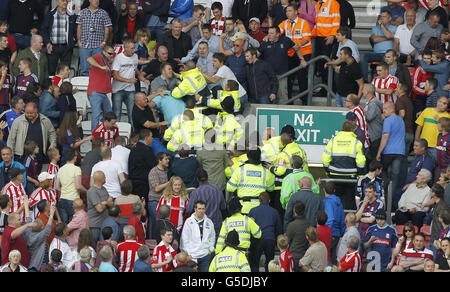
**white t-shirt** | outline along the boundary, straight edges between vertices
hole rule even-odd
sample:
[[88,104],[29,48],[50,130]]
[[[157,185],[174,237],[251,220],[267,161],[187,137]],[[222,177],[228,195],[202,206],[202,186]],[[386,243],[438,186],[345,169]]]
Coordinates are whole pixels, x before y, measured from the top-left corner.
[[245,95],[246,93],[245,89],[242,86],[238,81],[235,75],[229,67],[225,65],[224,65],[218,69],[218,71],[213,75],[215,75],[222,78],[221,82],[228,80],[234,80],[239,83],[239,96],[241,97]]
[[[234,0],[220,0],[221,3],[223,7],[222,15],[226,18],[232,16],[232,9],[234,2]],[[217,2],[217,0],[207,0],[206,6],[207,8],[211,8],[212,3]],[[213,17],[212,10],[211,12],[211,18]]]
[[394,38],[400,39],[399,40],[399,49],[400,53],[405,54],[410,54],[414,49],[410,42],[413,33],[413,29],[409,30],[406,24],[399,25],[394,36]]
[[96,171],[101,171],[105,174],[106,180],[104,186],[108,193],[111,197],[116,198],[121,195],[121,189],[120,185],[119,174],[124,173],[121,164],[116,161],[110,160],[105,161],[101,161],[94,165],[92,169],[91,176],[93,176]]
[[[135,74],[138,64],[138,56],[135,54],[130,57],[125,56],[123,52],[118,55],[115,58],[112,65],[112,71],[118,71],[119,76],[125,78],[129,79],[131,78],[135,78]],[[135,87],[133,83],[121,82],[113,79],[112,84],[112,92],[115,93],[122,90],[129,91],[135,91]]]
[[131,150],[127,148],[120,145],[118,145],[111,149],[112,154],[112,158],[110,158],[114,161],[117,161],[121,166],[124,171],[124,173],[128,175],[128,162],[130,151]]

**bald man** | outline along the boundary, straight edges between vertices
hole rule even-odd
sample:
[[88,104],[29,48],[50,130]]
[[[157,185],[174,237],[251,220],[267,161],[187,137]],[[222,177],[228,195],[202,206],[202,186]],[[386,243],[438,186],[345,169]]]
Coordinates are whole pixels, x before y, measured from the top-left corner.
[[359,239],[360,239],[360,234],[356,226],[356,217],[355,213],[348,213],[345,218],[346,230],[338,245],[337,256],[337,262],[340,262],[341,258],[344,257],[348,250],[348,242],[351,237],[355,237]]
[[106,179],[105,175],[103,171],[95,171],[92,177],[93,182],[87,193],[87,201],[88,209],[87,213],[89,218],[89,228],[91,232],[91,236],[93,245],[95,246],[100,237],[101,231],[101,227],[103,222],[108,216],[108,208],[111,208],[114,204],[113,200],[104,186]]
[[89,228],[89,219],[88,215],[84,209],[84,204],[81,198],[76,198],[73,202],[73,208],[75,212],[71,220],[67,226],[69,229],[69,234],[67,238],[67,242],[72,249],[77,246],[78,241],[81,230]]
[[303,202],[305,206],[305,217],[309,222],[311,226],[316,227],[316,216],[318,211],[323,209],[323,200],[320,195],[313,193],[311,188],[313,183],[309,177],[303,177],[300,181],[300,190],[292,195],[286,208],[286,211],[284,219],[284,226],[286,231],[288,223],[292,220],[294,216],[293,211],[294,206],[297,201]]
[[174,272],[196,272],[192,267],[188,266],[188,261],[191,260],[191,257],[186,254],[187,253],[181,252],[177,254],[176,253],[175,259],[177,263],[177,268],[175,268]]
[[30,67],[32,73],[34,73],[38,78],[39,82],[49,77],[48,66],[48,60],[46,54],[42,49],[43,45],[43,40],[42,36],[35,34],[31,36],[30,47],[20,51],[14,63],[13,68],[13,73],[16,77],[19,73],[19,63],[21,59],[25,58],[29,58],[33,61]]

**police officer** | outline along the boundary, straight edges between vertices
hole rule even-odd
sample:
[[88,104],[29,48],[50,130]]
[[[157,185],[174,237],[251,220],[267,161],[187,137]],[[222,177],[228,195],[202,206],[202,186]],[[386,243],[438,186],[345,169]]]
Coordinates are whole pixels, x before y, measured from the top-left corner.
[[209,268],[209,272],[250,272],[250,267],[246,255],[241,251],[237,248],[240,244],[239,235],[235,230],[231,230],[227,235],[225,242],[225,249],[216,255],[213,259],[211,263]]
[[[365,171],[365,165],[366,159],[362,151],[363,147],[362,143],[357,138],[353,131],[354,130],[354,126],[351,122],[347,121],[344,123],[341,131],[329,141],[322,156],[322,163],[330,178],[334,178],[353,179],[357,178],[357,175],[362,175]],[[354,209],[356,208],[354,200],[354,189],[347,184],[342,184],[336,183],[336,193],[343,195],[342,201],[345,209]]]
[[216,137],[216,144],[224,146],[234,148],[242,137],[244,132],[241,126],[237,121],[234,115],[234,108],[235,102],[232,96],[227,96],[222,100],[220,104],[223,112],[218,113],[216,119],[215,125]]
[[171,139],[167,145],[167,149],[174,152],[177,151],[180,146],[184,144],[188,146],[188,148],[193,149],[199,149],[203,147],[204,141],[204,130],[200,124],[196,123],[194,118],[194,114],[191,110],[186,110],[183,114],[183,122],[180,129],[176,130],[174,134]]
[[[201,126],[205,133],[209,129],[213,128],[213,124],[211,120],[206,116],[201,113],[201,109],[195,107],[196,103],[195,97],[191,95],[183,97],[186,106],[186,110],[192,111],[194,115],[194,119],[196,124]],[[180,129],[183,123],[184,123],[183,118],[184,113],[180,115],[175,117],[172,122],[169,128],[165,130],[164,137],[164,141],[170,141],[176,130]]]
[[224,249],[225,245],[225,240],[230,231],[235,230],[239,235],[239,240],[240,242],[237,247],[241,250],[247,252],[250,246],[251,242],[251,237],[257,238],[257,239],[261,237],[262,233],[259,226],[255,223],[253,219],[245,215],[241,214],[242,205],[237,197],[230,198],[228,205],[228,211],[231,216],[225,219],[222,225],[218,238],[216,245],[215,253],[218,254]]
[[172,95],[175,98],[181,98],[187,95],[199,95],[203,99],[207,99],[211,98],[211,91],[207,88],[207,83],[203,75],[200,71],[196,66],[195,62],[189,60],[184,67],[185,71],[178,74],[174,73],[176,77],[182,80],[174,90],[173,88]]
[[258,198],[261,193],[265,191],[271,192],[270,191],[274,190],[274,175],[268,170],[261,165],[261,152],[258,148],[257,150],[250,150],[247,155],[248,161],[246,162],[233,172],[233,174],[227,184],[227,191],[232,192],[237,191],[237,195],[242,203],[242,214],[248,214],[253,207],[259,206],[260,203]]

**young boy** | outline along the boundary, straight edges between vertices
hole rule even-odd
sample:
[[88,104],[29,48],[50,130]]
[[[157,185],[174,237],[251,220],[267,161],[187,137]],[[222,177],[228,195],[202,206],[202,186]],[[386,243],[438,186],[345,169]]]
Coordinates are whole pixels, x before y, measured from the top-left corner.
[[53,190],[55,190],[55,185],[56,179],[59,169],[58,163],[61,157],[59,150],[56,148],[52,148],[48,150],[47,155],[50,161],[50,163],[47,169],[47,172],[52,175],[54,176],[52,187]]
[[244,132],[240,124],[236,120],[235,116],[232,114],[235,109],[235,100],[230,96],[226,96],[219,105],[222,107],[222,112],[217,114],[217,116],[214,128],[216,132],[216,144],[226,147],[226,149],[234,149],[235,146],[243,136]]
[[27,90],[28,85],[33,82],[39,83],[39,81],[36,75],[32,73],[30,68],[32,63],[31,59],[26,57],[26,58],[21,59],[19,63],[19,69],[20,73],[18,75],[16,79],[15,90],[15,94],[20,97],[23,97]]
[[2,113],[7,110],[10,109],[10,102],[12,86],[12,78],[10,74],[8,74],[8,64],[4,61],[0,59],[0,113]]
[[[450,134],[449,136],[450,128],[450,118],[443,117],[438,120],[438,129],[440,133],[438,135],[436,148],[437,152],[437,163],[435,171],[436,174],[446,171],[449,165],[450,149]],[[438,175],[434,176],[438,178]]]
[[52,81],[54,85],[60,87],[62,83],[64,80],[69,78],[70,72],[70,67],[66,64],[60,63],[57,68],[56,70],[56,74],[53,78]]
[[162,228],[160,231],[161,238],[161,242],[154,248],[151,264],[151,266],[154,272],[166,272],[174,270],[175,261],[175,257],[177,253],[170,244],[173,235],[171,230],[168,228]]
[[215,2],[213,3],[212,3],[210,11],[209,12],[207,8],[207,19],[209,19],[210,15],[209,15],[211,10],[214,16],[210,21],[210,23],[213,29],[213,34],[219,36],[219,38],[224,31],[225,27],[225,17],[221,14],[223,14],[223,6],[221,2]]
[[434,78],[428,78],[425,83],[425,88],[424,88],[427,94],[426,107],[436,107],[436,104],[439,97],[438,93],[436,91],[437,85],[438,87],[438,81]]
[[364,176],[359,178],[357,182],[357,189],[355,199],[356,206],[359,206],[360,202],[364,199],[365,191],[366,186],[370,183],[374,183],[376,187],[377,199],[380,199],[385,204],[384,193],[383,181],[380,175],[381,175],[383,166],[379,161],[373,160],[369,166],[369,172]]
[[289,245],[289,241],[287,236],[282,234],[277,237],[277,246],[280,250],[280,257],[279,259],[281,268],[281,272],[294,272],[294,259],[292,254],[288,249]]

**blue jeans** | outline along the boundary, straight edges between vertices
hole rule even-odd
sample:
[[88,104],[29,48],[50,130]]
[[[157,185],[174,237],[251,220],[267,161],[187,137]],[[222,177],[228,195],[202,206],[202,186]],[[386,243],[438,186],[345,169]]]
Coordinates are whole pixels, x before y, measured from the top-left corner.
[[98,47],[100,48],[81,48],[79,49],[80,61],[80,75],[83,76],[89,76],[90,66],[90,65],[87,61],[88,58],[94,55],[99,54],[102,52],[102,48]]
[[345,107],[345,103],[346,97],[344,96],[342,96],[337,93],[336,94],[336,107]]
[[209,254],[204,257],[197,259],[198,268],[198,272],[209,272],[209,267],[211,262],[213,258],[213,255],[211,254]]
[[62,222],[66,223],[67,224],[70,222],[74,214],[73,205],[73,201],[64,199],[59,199],[59,201],[57,203],[57,208],[59,212]]
[[[407,164],[405,160],[407,158],[403,155],[397,154],[386,154],[388,155],[383,155],[381,160],[383,167],[383,178],[385,179],[389,178],[392,182],[393,202],[393,206],[397,205],[398,200],[396,200],[396,193],[402,188],[404,184],[407,171]],[[390,175],[387,174],[390,167]]]
[[112,110],[111,104],[106,94],[102,93],[99,93],[94,90],[93,90],[91,95],[88,96],[89,101],[91,105],[92,111],[91,126],[92,132],[99,123],[101,114],[103,111],[103,117],[107,112],[111,112]]
[[377,53],[363,53],[365,54],[361,54],[360,63],[361,67],[361,71],[365,82],[367,83],[368,81],[368,66],[369,62],[373,62],[375,61],[379,62],[384,61],[384,53],[381,54]]
[[128,121],[133,127],[132,120],[132,111],[134,104],[134,99],[135,91],[128,91],[122,90],[112,94],[112,103],[113,101],[112,109],[117,118],[117,121],[121,121],[120,120],[122,109],[122,102],[124,102],[127,108],[128,120]]
[[156,209],[158,205],[159,202],[157,201],[149,201],[147,205],[148,213],[148,217],[150,221],[149,228],[149,234],[151,235],[150,238],[153,239],[158,240],[156,239],[160,238],[156,231]]

